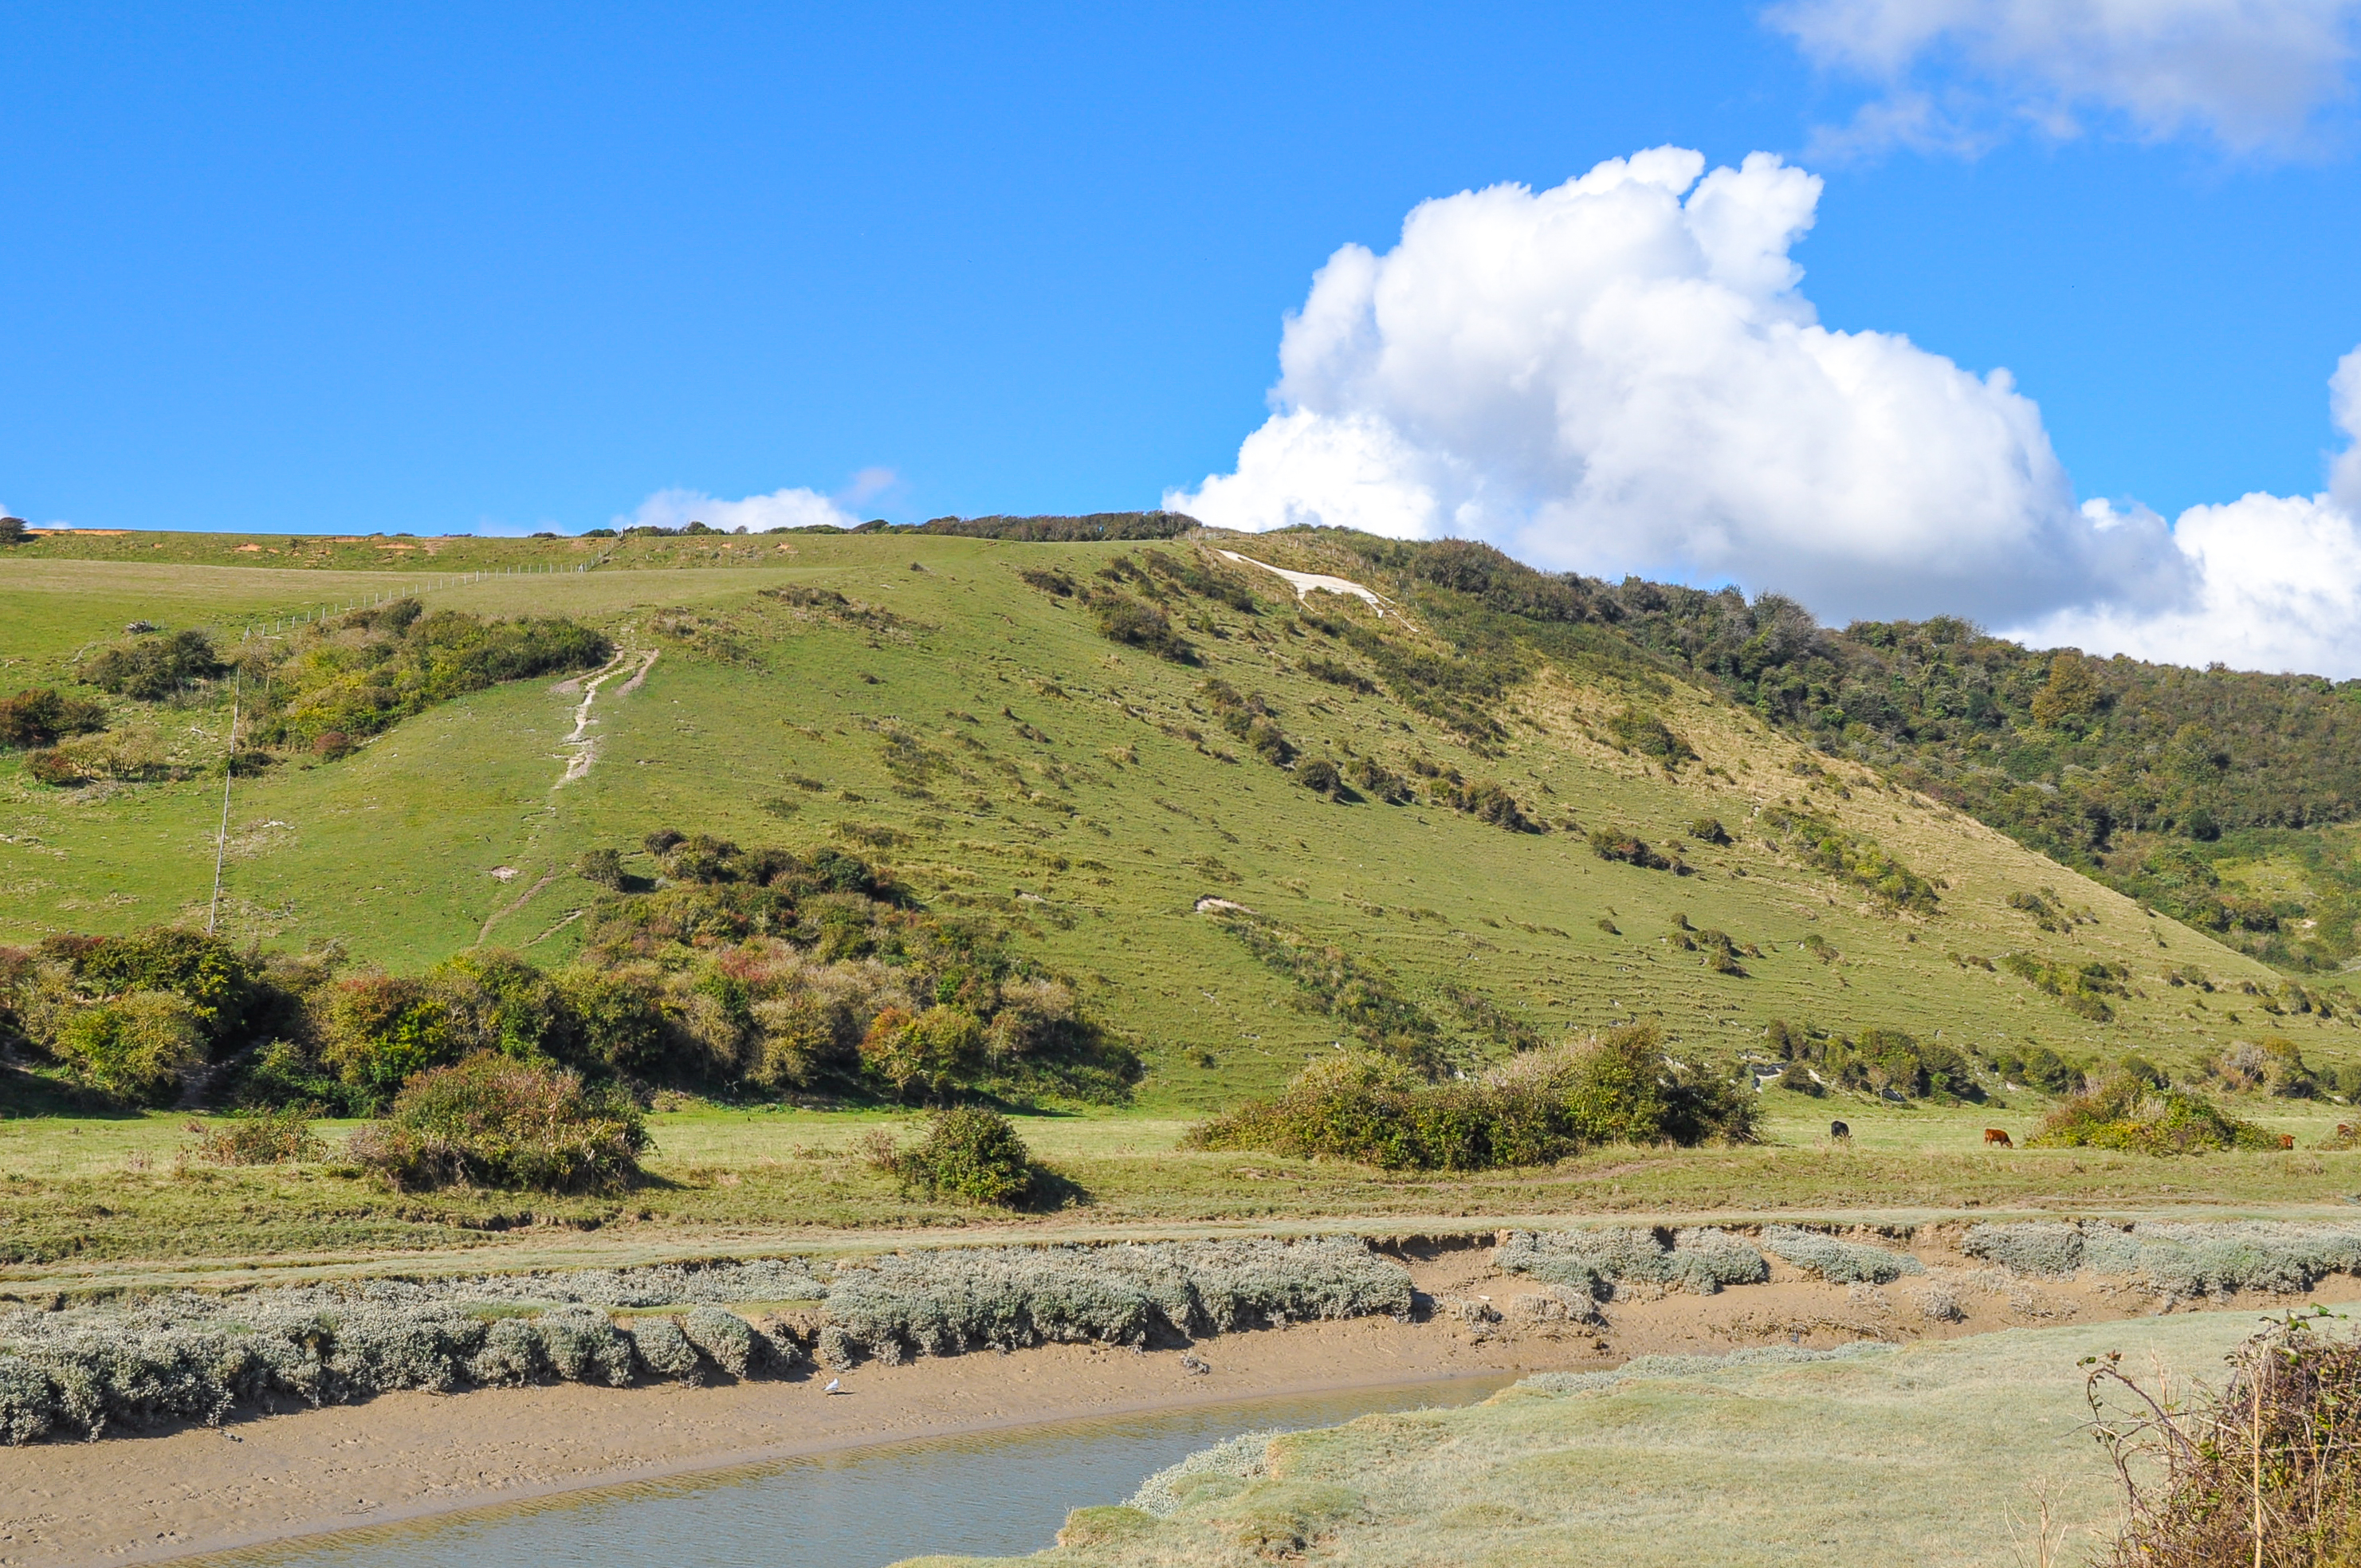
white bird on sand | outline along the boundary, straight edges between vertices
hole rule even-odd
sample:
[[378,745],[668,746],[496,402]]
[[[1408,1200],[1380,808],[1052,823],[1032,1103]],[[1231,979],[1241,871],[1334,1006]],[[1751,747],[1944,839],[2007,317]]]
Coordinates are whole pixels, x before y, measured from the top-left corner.
[[840,1392],[840,1378],[832,1378],[824,1388],[824,1394],[833,1395]]

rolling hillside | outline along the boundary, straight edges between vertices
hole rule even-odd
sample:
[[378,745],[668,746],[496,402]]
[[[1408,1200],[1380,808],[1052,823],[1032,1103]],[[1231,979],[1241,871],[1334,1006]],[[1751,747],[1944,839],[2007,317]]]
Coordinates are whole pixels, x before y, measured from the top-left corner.
[[[132,621],[214,628],[225,648],[291,615],[422,586],[431,609],[577,618],[619,650],[607,679],[511,682],[432,707],[333,762],[298,752],[235,783],[221,906],[227,929],[275,948],[339,941],[356,959],[407,969],[480,943],[562,959],[602,891],[575,873],[585,850],[619,850],[626,873],[653,874],[641,839],[663,827],[752,844],[842,845],[888,865],[932,907],[991,916],[1064,972],[1149,1061],[1145,1104],[1199,1108],[1273,1085],[1349,1036],[1325,1007],[1345,987],[1417,1010],[1468,1053],[1646,1015],[1682,1048],[1758,1048],[1772,1019],[1839,1032],[1891,1028],[1962,1047],[2185,1058],[2238,1039],[2286,1034],[2317,1064],[2361,1057],[2352,1023],[2271,970],[1857,763],[1810,751],[1609,627],[1569,627],[1541,640],[1452,622],[1374,581],[1380,601],[1295,588],[1258,563],[1360,582],[1366,559],[1318,534],[1064,543],[901,533],[293,543],[185,535],[45,539],[0,562],[0,686],[56,685]],[[157,706],[114,702],[116,722],[148,722],[189,777],[61,789],[34,782],[20,751],[0,752],[0,942],[205,917],[231,690],[215,682]]]

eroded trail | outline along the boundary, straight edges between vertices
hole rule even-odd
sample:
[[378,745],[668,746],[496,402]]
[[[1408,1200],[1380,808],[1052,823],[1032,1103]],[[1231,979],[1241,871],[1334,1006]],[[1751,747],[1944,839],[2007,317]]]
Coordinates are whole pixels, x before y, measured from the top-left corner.
[[552,788],[559,788],[587,775],[597,758],[597,741],[591,734],[592,712],[602,685],[629,669],[629,677],[614,695],[626,696],[638,688],[658,657],[658,650],[638,651],[624,650],[598,670],[580,681],[581,700],[576,708],[574,729],[559,744],[571,751],[562,773]]

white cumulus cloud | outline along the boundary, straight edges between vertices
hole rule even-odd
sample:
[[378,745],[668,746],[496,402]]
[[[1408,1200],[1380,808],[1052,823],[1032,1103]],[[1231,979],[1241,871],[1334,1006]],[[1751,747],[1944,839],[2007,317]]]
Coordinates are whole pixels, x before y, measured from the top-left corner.
[[1971,151],[2021,126],[2059,137],[2078,136],[2093,119],[2150,140],[2197,134],[2241,153],[2297,152],[2316,139],[2324,112],[2350,102],[2360,0],[1783,0],[1765,16],[1818,65],[1872,80],[1883,91],[1846,129],[1823,137],[1824,145],[1899,143]]
[[774,529],[828,525],[851,528],[862,521],[829,497],[806,488],[794,488],[733,500],[719,499],[691,488],[666,488],[649,496],[631,516],[613,519],[614,527],[646,526],[678,528],[693,521],[727,532],[742,526],[751,533]]
[[[2106,604],[2073,608],[2034,620],[2008,632],[2037,645],[2066,645],[2186,664],[2221,662],[2237,668],[2302,672],[2345,678],[2361,674],[2361,347],[2343,357],[2330,381],[2332,414],[2351,443],[2334,463],[2329,491],[2308,498],[2252,493],[2227,504],[2192,506],[2175,521],[2170,535],[2193,587],[2186,604],[2143,614]],[[2085,510],[2110,521],[2121,515],[2100,501]]]
[[1508,184],[1422,203],[1384,255],[1350,244],[1334,254],[1284,327],[1270,418],[1244,440],[1235,470],[1165,494],[1164,504],[1222,527],[1254,531],[1309,522],[1406,537],[1480,537],[1544,568],[1739,584],[1794,595],[1828,620],[1962,614],[2045,644],[2346,676],[2361,671],[2361,351],[2346,356],[2332,379],[2332,409],[2354,444],[2334,462],[2327,492],[2310,499],[2254,496],[2167,521],[2139,505],[2079,504],[2035,406],[2000,369],[1981,377],[1894,334],[1837,331],[1818,323],[1790,251],[1812,225],[1821,182],[1764,153],[1708,173],[1697,152],[1663,148],[1609,162],[1548,192]]
[[1305,521],[1410,537],[1482,536],[1536,564],[1615,576],[1630,572],[1775,585],[1827,616],[1951,613],[2014,618],[2121,591],[2169,598],[2180,590],[2160,523],[2095,528],[2080,513],[2036,408],[2000,370],[1981,378],[1898,335],[1820,326],[1788,252],[1813,223],[1821,181],[1763,153],[1708,173],[1698,152],[1665,148],[1608,162],[1553,191],[1504,185],[1422,203],[1386,255],[1346,245],[1329,260],[1284,331],[1272,418],[1244,442],[1236,470],[1165,501],[1220,526],[1257,530]]

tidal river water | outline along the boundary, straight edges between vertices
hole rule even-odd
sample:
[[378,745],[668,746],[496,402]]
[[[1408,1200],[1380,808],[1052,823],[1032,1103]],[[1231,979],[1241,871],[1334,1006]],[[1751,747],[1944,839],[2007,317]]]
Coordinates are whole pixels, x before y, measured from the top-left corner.
[[919,1553],[1017,1554],[1048,1547],[1071,1508],[1124,1501],[1146,1476],[1202,1448],[1250,1431],[1326,1426],[1374,1412],[1476,1403],[1510,1380],[1488,1377],[1257,1400],[910,1442],[562,1496],[538,1502],[202,1558],[209,1568],[565,1568],[585,1563],[693,1568],[871,1568]]

